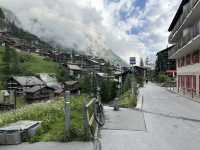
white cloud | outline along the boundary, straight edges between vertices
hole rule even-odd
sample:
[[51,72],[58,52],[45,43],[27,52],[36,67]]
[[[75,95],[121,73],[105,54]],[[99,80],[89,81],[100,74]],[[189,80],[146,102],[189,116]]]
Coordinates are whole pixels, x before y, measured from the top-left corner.
[[[155,51],[166,47],[168,34],[167,29],[177,8],[179,1],[171,0],[166,1],[160,0],[148,0],[144,9],[135,6],[134,4],[136,0],[124,0],[113,2],[108,4],[105,0],[34,0],[0,0],[1,5],[6,8],[12,10],[19,19],[25,29],[39,36],[50,40],[54,40],[63,46],[68,47],[72,47],[77,44],[81,50],[88,49],[88,46],[92,47],[95,54],[104,54],[102,49],[108,48],[111,49],[122,58],[128,61],[130,56],[135,56],[139,57],[147,55],[151,55],[152,56]],[[140,28],[138,34],[126,34],[131,28],[136,29]],[[125,21],[120,18],[120,11],[124,11],[128,17]],[[136,12],[131,14],[134,10]]]

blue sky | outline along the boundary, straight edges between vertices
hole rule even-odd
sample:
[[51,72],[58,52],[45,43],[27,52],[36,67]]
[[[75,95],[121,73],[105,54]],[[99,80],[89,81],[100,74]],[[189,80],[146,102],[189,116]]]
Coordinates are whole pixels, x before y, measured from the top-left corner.
[[[128,62],[129,58],[133,56],[140,57],[149,57],[153,60],[155,60],[156,52],[167,47],[169,34],[167,30],[172,20],[181,1],[182,0],[102,0],[39,0],[35,1],[31,0],[0,0],[0,4],[4,7],[12,10],[19,19],[23,28],[39,36],[48,40],[54,39],[58,43],[64,47],[73,47],[75,44],[79,50],[86,51],[92,48],[93,53],[99,56],[106,57],[107,50],[110,49],[122,58]],[[33,24],[32,19],[36,19],[38,20],[37,24]]]

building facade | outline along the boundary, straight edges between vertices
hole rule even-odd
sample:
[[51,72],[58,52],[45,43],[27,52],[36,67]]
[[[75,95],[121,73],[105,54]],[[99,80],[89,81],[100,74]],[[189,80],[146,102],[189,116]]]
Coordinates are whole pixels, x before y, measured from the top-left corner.
[[155,70],[157,74],[162,73],[164,73],[172,77],[175,77],[176,75],[176,63],[175,59],[169,59],[169,54],[170,50],[174,47],[172,46],[170,47],[169,47],[163,50],[158,52],[157,55],[156,65]]
[[182,92],[189,95],[193,97],[198,96],[200,96],[200,0],[182,0],[181,4],[169,28],[169,32],[171,32],[169,38],[169,43],[175,45],[173,49],[171,50],[170,54],[170,58],[175,59],[176,59],[177,77],[177,86],[178,92]]

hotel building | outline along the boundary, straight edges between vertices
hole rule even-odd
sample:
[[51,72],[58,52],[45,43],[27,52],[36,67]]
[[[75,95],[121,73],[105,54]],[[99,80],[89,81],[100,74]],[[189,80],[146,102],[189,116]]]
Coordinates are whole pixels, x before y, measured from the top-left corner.
[[195,98],[200,96],[200,0],[182,0],[182,1],[174,18],[169,28],[169,32],[171,32],[169,38],[169,43],[175,45],[169,54],[171,59],[176,59],[177,77],[177,86],[178,92],[189,95],[190,96]]

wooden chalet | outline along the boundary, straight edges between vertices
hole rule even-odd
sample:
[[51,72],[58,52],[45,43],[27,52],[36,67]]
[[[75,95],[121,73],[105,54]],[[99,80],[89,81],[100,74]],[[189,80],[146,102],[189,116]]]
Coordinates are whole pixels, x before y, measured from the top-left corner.
[[25,89],[26,97],[25,95],[26,99],[27,100],[31,101],[34,100],[42,100],[49,99],[53,97],[54,97],[54,89],[46,86],[36,86],[29,88]]
[[7,87],[8,91],[15,91],[17,95],[21,95],[25,94],[25,90],[28,88],[31,88],[35,86],[43,86],[44,84],[41,80],[33,76],[12,76],[7,82]]
[[54,74],[50,74],[52,75],[45,73],[40,73],[42,74],[38,74],[38,78],[42,81],[43,81],[44,84],[48,87],[52,89],[54,89],[54,93],[55,95],[59,95],[63,94],[64,90],[64,89],[61,83],[58,82]]
[[79,65],[73,64],[69,64],[65,65],[66,69],[70,76],[75,78],[78,79],[80,78],[82,73],[83,69],[78,66]]
[[79,96],[80,92],[80,86],[78,81],[69,81],[65,82],[65,91],[70,91],[71,94],[78,94]]

